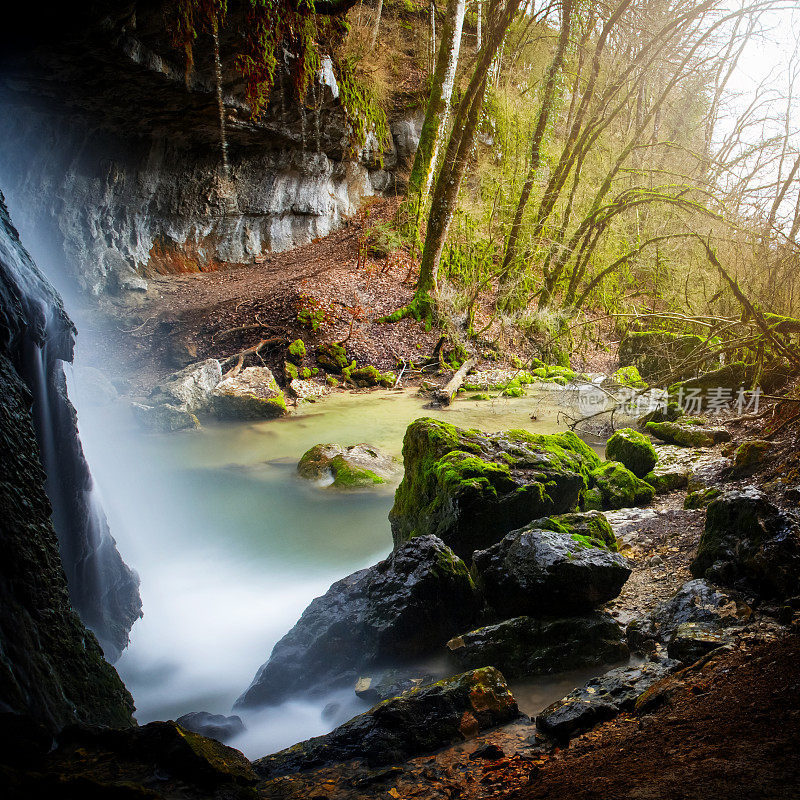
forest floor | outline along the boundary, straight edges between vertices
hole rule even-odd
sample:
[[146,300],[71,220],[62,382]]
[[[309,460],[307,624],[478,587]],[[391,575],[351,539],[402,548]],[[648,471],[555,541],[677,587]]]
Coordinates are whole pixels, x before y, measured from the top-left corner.
[[[403,363],[422,361],[433,353],[442,333],[410,318],[389,325],[378,320],[412,300],[418,264],[403,248],[384,255],[371,254],[368,241],[397,214],[398,199],[377,199],[367,205],[339,231],[289,251],[271,254],[252,264],[232,264],[215,271],[150,277],[147,295],[130,294],[124,298],[104,299],[104,322],[98,325],[97,308],[75,315],[82,341],[99,367],[111,373],[111,377],[126,376],[132,393],[142,395],[180,366],[208,357],[224,359],[256,344],[264,338],[276,340],[261,351],[261,357],[281,382],[286,344],[301,337],[310,350],[320,342],[345,342],[349,357],[383,371],[401,368]],[[476,328],[488,326],[475,351],[482,363],[498,367],[511,352],[524,357],[531,344],[520,342],[514,331],[492,316],[490,296],[476,312]],[[613,371],[616,365],[613,349],[595,343],[583,349],[574,368],[589,371]],[[402,385],[414,385],[414,377],[408,372]],[[598,324],[607,338],[610,321]]]

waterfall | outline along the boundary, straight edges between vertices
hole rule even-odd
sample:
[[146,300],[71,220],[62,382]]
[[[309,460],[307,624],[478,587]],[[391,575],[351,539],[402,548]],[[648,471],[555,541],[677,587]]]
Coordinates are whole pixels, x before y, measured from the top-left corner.
[[108,660],[115,660],[127,644],[131,625],[142,615],[137,576],[123,561],[112,537],[79,439],[76,412],[68,398],[63,363],[72,361],[75,329],[64,309],[59,296],[25,251],[11,222],[0,193],[0,336],[16,370],[31,393],[33,421],[46,478],[46,491],[52,507],[52,519],[58,538],[62,565],[66,574],[71,604],[83,621],[96,635]]

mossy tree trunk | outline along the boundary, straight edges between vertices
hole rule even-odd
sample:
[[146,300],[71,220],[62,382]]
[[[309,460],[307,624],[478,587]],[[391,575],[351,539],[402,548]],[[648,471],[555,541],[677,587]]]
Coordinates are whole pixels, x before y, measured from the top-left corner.
[[433,191],[419,276],[413,303],[419,316],[430,318],[435,308],[439,264],[449,228],[456,206],[459,192],[480,118],[489,71],[519,6],[519,0],[495,0],[488,9],[488,22],[485,43],[478,57],[474,72],[458,106],[442,164]]
[[408,192],[410,214],[413,221],[413,234],[417,234],[421,214],[427,200],[436,166],[441,143],[445,135],[460,49],[466,0],[448,0],[440,45],[436,61],[431,89],[420,139],[410,177]]

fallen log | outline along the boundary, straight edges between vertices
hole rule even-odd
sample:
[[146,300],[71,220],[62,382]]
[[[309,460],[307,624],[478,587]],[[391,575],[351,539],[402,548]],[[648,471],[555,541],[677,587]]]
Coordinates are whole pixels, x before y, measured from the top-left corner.
[[477,363],[477,358],[471,358],[463,363],[447,384],[432,393],[432,399],[433,403],[444,406],[449,405],[469,372]]

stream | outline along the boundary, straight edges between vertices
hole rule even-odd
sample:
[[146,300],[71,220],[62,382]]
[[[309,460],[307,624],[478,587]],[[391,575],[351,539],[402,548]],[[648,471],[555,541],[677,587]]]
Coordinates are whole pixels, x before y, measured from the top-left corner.
[[[130,645],[115,666],[136,700],[138,723],[175,718],[192,710],[228,714],[278,640],[292,627],[305,607],[337,579],[386,557],[392,544],[388,518],[397,481],[364,491],[346,493],[323,489],[297,477],[295,465],[306,449],[319,442],[370,443],[400,457],[406,425],[420,416],[432,415],[460,426],[494,431],[517,427],[544,433],[560,431],[557,403],[569,402],[569,392],[542,390],[520,399],[498,398],[492,401],[457,400],[449,409],[429,411],[415,393],[381,390],[368,393],[336,393],[320,403],[303,405],[289,417],[272,422],[207,424],[202,431],[164,435],[143,433],[135,424],[124,400],[100,407],[78,402],[80,433],[121,556],[140,574],[144,617],[133,626]],[[230,743],[253,759],[329,730],[369,707],[348,688],[332,695],[241,714],[248,731]],[[522,709],[531,715],[596,673],[597,669],[536,680],[515,688]],[[69,377],[73,386],[79,371]]]

